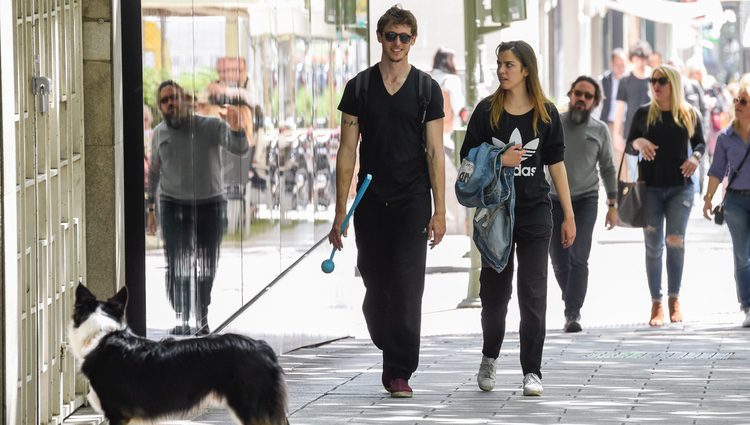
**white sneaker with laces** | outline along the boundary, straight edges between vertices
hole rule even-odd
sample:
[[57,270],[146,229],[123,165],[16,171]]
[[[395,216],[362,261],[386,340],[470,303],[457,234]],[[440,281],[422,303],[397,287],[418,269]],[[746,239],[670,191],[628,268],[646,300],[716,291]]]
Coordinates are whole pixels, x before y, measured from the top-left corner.
[[748,309],[745,309],[745,318],[742,324],[743,327],[750,327],[750,308],[746,308]]
[[523,383],[523,396],[541,396],[543,393],[543,386],[540,378],[536,374],[532,373],[528,373],[524,376]]
[[481,390],[486,391],[491,391],[494,387],[496,380],[496,372],[495,359],[488,357],[483,355],[477,377],[477,382]]

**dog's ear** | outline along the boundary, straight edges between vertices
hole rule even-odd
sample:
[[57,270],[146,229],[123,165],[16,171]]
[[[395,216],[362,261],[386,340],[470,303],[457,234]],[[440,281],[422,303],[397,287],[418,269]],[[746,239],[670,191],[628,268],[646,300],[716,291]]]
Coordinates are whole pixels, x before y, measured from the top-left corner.
[[122,312],[124,312],[127,304],[128,298],[128,291],[126,286],[123,286],[113,297],[108,300],[108,303],[112,305]]
[[96,298],[92,292],[85,286],[80,282],[78,286],[77,285],[75,296],[76,294],[75,303],[77,305],[81,305],[88,302],[92,301],[96,301]]

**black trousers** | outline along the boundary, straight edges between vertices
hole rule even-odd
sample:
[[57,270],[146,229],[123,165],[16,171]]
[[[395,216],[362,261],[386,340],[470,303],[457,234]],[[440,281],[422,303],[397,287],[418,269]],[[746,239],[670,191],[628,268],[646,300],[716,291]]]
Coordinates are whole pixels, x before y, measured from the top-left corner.
[[573,211],[575,215],[576,233],[575,243],[568,248],[564,248],[560,242],[561,238],[561,227],[564,217],[561,204],[557,200],[552,201],[553,230],[550,246],[550,257],[557,282],[560,287],[565,305],[564,314],[566,318],[573,318],[578,320],[585,298],[587,291],[589,271],[588,262],[592,244],[592,236],[597,217],[598,196],[594,195],[578,199],[572,202]]
[[512,283],[516,260],[518,264],[517,285],[520,314],[520,358],[523,374],[534,373],[541,377],[541,365],[546,328],[547,274],[548,264],[548,254],[551,232],[551,216],[549,208],[540,207],[532,211],[521,213],[532,217],[520,217],[516,213],[517,221],[513,233],[512,249],[507,266],[499,273],[483,262],[480,274],[480,297],[482,305],[481,320],[483,335],[482,354],[493,359],[498,357],[504,338],[508,305],[512,292]]
[[366,291],[362,308],[372,342],[383,352],[383,368],[390,371],[392,377],[409,379],[418,366],[421,328],[421,305],[424,288],[427,241],[427,229],[431,215],[431,196],[429,192],[393,202],[384,202],[371,193],[366,194],[355,212],[354,221],[358,251],[357,264],[365,285]]
[[226,201],[195,205],[183,204],[161,199],[160,206],[161,226],[167,265],[166,276],[166,290],[170,304],[176,313],[181,316],[182,322],[187,322],[192,311],[195,311],[199,326],[205,323],[205,319],[211,299],[211,292],[217,267],[221,243],[226,225]]

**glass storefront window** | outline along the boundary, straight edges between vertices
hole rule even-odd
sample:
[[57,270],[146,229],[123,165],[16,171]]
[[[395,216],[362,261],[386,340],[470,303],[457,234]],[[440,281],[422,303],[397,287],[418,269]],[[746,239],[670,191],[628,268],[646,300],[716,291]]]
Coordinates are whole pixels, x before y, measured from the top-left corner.
[[[143,0],[144,158],[144,195],[146,199],[146,289],[147,327],[149,336],[192,335],[218,327],[328,233],[335,211],[335,161],[339,137],[339,113],[336,108],[345,83],[367,65],[367,42],[347,28],[324,22],[324,0],[290,0],[182,1]],[[366,1],[356,7],[366,11]],[[158,90],[168,80],[174,81]]]

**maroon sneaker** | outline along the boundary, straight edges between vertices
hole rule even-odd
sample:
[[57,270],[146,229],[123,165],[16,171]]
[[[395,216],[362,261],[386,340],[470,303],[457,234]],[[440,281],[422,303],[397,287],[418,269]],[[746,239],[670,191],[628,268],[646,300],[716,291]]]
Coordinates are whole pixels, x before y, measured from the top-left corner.
[[400,378],[393,379],[390,387],[391,397],[394,398],[412,398],[413,394],[412,388],[408,385],[408,380]]
[[383,369],[381,377],[381,380],[382,384],[386,391],[391,392],[391,387],[393,380],[390,373],[387,369]]

